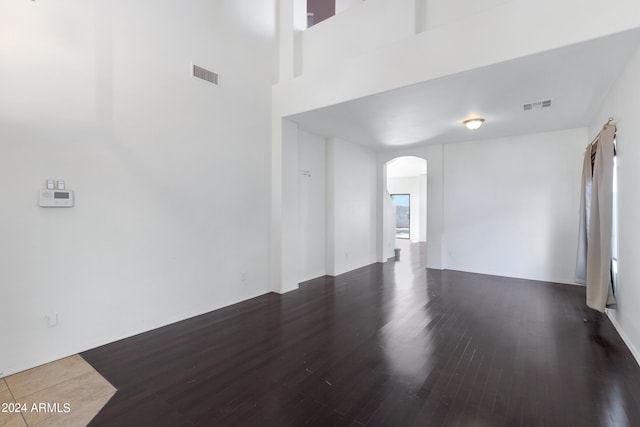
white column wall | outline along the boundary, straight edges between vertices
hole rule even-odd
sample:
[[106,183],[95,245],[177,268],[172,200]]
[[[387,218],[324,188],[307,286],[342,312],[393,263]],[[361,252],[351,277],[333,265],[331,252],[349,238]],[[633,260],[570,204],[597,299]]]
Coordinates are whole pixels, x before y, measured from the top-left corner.
[[327,141],[327,173],[328,177],[327,192],[328,211],[327,216],[327,275],[337,275],[376,262],[377,238],[382,233],[378,229],[378,211],[376,153],[364,147],[339,139],[332,138]]
[[382,244],[383,248],[382,257],[378,262],[386,262],[387,260],[395,255],[394,250],[396,245],[395,230],[396,221],[395,220],[395,206],[390,196],[389,192],[385,189],[383,189],[382,202],[382,214],[379,219],[379,223],[382,224]]
[[326,142],[324,137],[300,130],[298,134],[298,190],[299,216],[298,281],[303,282],[326,274]]
[[419,213],[420,211],[419,220],[419,233],[418,240],[421,242],[426,242],[427,238],[427,205],[428,201],[427,186],[427,174],[423,174],[419,176],[419,192],[420,198]]
[[282,198],[281,227],[280,232],[282,249],[280,286],[274,291],[282,293],[298,288],[299,278],[300,220],[298,178],[299,173],[298,164],[298,126],[293,122],[286,120],[282,120]]

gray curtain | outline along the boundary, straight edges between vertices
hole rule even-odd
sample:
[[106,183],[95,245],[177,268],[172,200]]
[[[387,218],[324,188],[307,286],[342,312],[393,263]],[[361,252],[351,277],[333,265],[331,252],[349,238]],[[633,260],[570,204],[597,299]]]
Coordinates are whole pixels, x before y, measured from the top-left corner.
[[583,164],[578,252],[575,281],[586,285],[587,289],[586,301],[588,306],[601,312],[608,306],[616,305],[611,283],[612,231],[613,166],[615,126],[609,124],[604,126],[595,144],[587,147]]

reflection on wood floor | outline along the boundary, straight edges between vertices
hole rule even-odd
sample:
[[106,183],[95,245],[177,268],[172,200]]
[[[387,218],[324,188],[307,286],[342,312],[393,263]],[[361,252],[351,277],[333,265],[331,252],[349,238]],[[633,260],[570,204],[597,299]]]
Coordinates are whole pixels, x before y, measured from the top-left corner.
[[584,307],[585,293],[581,287],[467,273],[424,269],[419,245],[407,242],[399,261],[371,265],[334,278],[325,276],[302,284],[298,290],[283,295],[269,294],[84,353],[83,357],[119,389],[91,425],[170,426],[253,425],[258,426],[347,425],[440,426],[577,426],[640,425],[640,369],[607,318]]

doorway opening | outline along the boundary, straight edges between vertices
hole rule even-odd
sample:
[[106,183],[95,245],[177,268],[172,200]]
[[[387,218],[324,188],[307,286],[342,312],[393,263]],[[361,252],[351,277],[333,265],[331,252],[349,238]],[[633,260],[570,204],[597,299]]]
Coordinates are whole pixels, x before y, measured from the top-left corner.
[[390,194],[395,207],[395,218],[396,222],[395,227],[395,235],[396,239],[410,239],[410,218],[411,194]]
[[398,255],[398,250],[412,246],[420,247],[420,263],[426,265],[427,217],[427,161],[423,158],[412,156],[403,156],[392,159],[384,164],[387,179],[384,183],[382,211],[382,259],[386,260]]

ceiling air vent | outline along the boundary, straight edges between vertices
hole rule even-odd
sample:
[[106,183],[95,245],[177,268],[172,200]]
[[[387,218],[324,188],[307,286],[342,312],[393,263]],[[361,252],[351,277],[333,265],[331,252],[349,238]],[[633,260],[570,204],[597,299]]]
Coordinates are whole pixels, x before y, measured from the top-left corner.
[[219,75],[216,73],[194,64],[192,64],[192,75],[193,77],[204,81],[219,87]]
[[524,111],[528,111],[541,108],[547,108],[551,106],[551,102],[550,98],[549,100],[545,100],[524,104],[523,107]]

